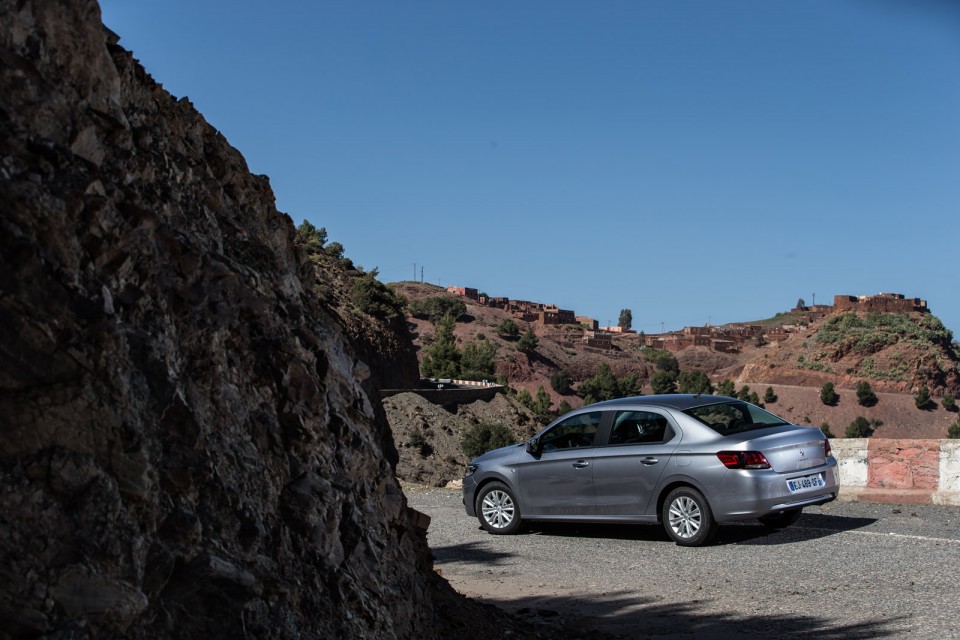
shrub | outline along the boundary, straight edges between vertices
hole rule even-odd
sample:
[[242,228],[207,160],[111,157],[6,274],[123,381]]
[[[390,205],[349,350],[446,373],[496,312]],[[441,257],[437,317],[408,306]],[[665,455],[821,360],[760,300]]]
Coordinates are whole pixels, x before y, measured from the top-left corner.
[[833,383],[827,381],[822,387],[820,393],[820,399],[823,404],[829,406],[835,406],[839,400],[839,395],[837,394]]
[[765,403],[770,404],[775,403],[778,398],[774,391],[771,387],[767,387],[763,398]]
[[932,403],[929,390],[927,386],[923,384],[915,395],[915,404],[918,409],[928,409]]
[[717,394],[723,396],[731,397],[735,397],[735,383],[730,379],[725,379],[717,386]]
[[635,373],[631,373],[619,379],[613,374],[608,364],[603,364],[593,378],[583,381],[578,388],[576,394],[583,398],[586,404],[622,397],[636,395],[639,391],[639,381]]
[[669,394],[676,393],[677,389],[677,377],[675,373],[665,370],[657,370],[650,379],[651,388],[655,394]]
[[520,331],[518,325],[513,319],[507,318],[502,321],[496,328],[498,334],[504,337],[515,338],[519,335]]
[[460,377],[469,380],[486,380],[492,378],[495,372],[495,365],[496,345],[485,339],[465,345],[460,355]]
[[661,349],[648,349],[643,350],[644,357],[655,366],[658,370],[671,372],[676,375],[680,373],[679,363],[676,357],[668,351]]
[[517,348],[524,353],[530,353],[536,350],[539,342],[536,336],[532,330],[527,330],[520,338],[517,344]]
[[551,376],[550,381],[551,387],[558,393],[562,395],[567,395],[571,390],[572,379],[569,373],[564,370],[559,370]]
[[562,400],[558,406],[557,415],[561,416],[567,413],[572,410],[572,407],[567,400]]
[[951,424],[948,428],[947,437],[953,439],[960,439],[960,417],[955,422]]
[[942,397],[941,402],[942,405],[945,410],[951,412],[957,412],[957,406],[956,401],[953,395],[949,392],[945,392]]
[[827,422],[823,422],[820,429],[824,434],[827,438],[833,438],[835,437],[831,430],[830,426]]
[[688,371],[679,373],[678,382],[678,386],[680,393],[702,394],[711,394],[713,391],[713,387],[709,378],[705,372],[701,371]]
[[309,222],[305,220],[296,228],[295,240],[296,244],[303,246],[310,255],[321,252],[327,240],[327,231],[324,227],[318,228]]
[[859,416],[846,427],[845,432],[845,437],[850,438],[862,438],[869,437],[873,432],[870,423],[866,418]]
[[748,396],[747,401],[755,405],[760,405],[760,399],[757,393],[753,391],[751,391]]
[[516,439],[513,433],[506,427],[500,424],[484,423],[469,426],[464,432],[461,443],[462,451],[472,459],[489,451],[514,444]]
[[377,271],[372,271],[355,277],[352,282],[351,293],[351,300],[360,310],[369,315],[379,319],[389,321],[402,316],[404,303],[403,297],[397,294],[391,289],[376,279]]
[[859,404],[866,407],[871,407],[875,405],[878,400],[869,383],[865,381],[862,381],[858,383],[856,390],[857,399]]
[[745,401],[749,401],[751,391],[748,385],[744,385],[737,394],[736,397],[741,400]]
[[517,401],[522,405],[528,408],[532,408],[533,404],[533,398],[529,391],[525,389],[521,389],[517,394]]
[[427,319],[435,324],[443,318],[449,315],[455,320],[466,314],[466,305],[462,300],[446,296],[433,296],[419,301],[411,301],[408,305],[411,314],[415,317],[421,319]]

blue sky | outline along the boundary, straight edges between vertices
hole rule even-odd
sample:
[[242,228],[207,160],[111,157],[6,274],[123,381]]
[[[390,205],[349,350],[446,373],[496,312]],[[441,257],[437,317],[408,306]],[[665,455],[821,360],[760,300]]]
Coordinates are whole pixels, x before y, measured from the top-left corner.
[[172,94],[187,98],[244,154],[252,171],[269,175],[281,211],[324,227],[358,265],[379,268],[384,282],[413,278],[415,262],[429,283],[475,287],[494,295],[549,302],[613,324],[622,308],[632,309],[635,328],[648,331],[767,318],[803,299],[830,303],[835,294],[899,293],[924,298],[946,325],[960,335],[957,252],[960,199],[960,3],[947,0],[673,1],[301,2],[102,0],[104,22]]

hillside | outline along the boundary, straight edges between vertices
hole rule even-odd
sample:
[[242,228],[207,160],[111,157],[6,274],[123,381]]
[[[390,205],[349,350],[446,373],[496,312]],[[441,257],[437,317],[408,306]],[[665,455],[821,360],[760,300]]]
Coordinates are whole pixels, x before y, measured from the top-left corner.
[[[761,326],[765,340],[744,340],[735,353],[723,353],[706,346],[691,346],[675,353],[681,371],[704,371],[715,385],[725,379],[734,381],[738,390],[745,384],[762,396],[767,386],[772,386],[784,400],[769,407],[795,421],[819,426],[826,421],[839,436],[847,424],[859,415],[883,422],[886,437],[945,437],[947,428],[957,417],[934,403],[927,412],[916,408],[912,394],[926,384],[936,399],[946,391],[960,396],[957,354],[950,334],[933,314],[917,312],[836,312],[822,305],[815,314],[794,310],[760,321],[728,326],[731,331],[745,325]],[[390,285],[397,293],[412,301],[438,296],[461,299],[467,310],[453,331],[460,346],[485,340],[496,346],[496,375],[515,389],[535,393],[541,385],[549,394],[555,410],[563,400],[575,408],[583,403],[575,390],[607,364],[618,378],[635,372],[645,393],[651,393],[650,380],[657,368],[650,355],[657,351],[643,347],[638,334],[613,335],[611,350],[586,347],[580,325],[545,325],[519,320],[510,311],[492,308],[429,284],[405,282]],[[498,336],[496,328],[502,321],[513,318],[522,332],[532,330],[538,338],[537,348],[529,355],[518,348],[517,339]],[[437,330],[431,321],[407,316],[420,359]],[[852,393],[860,381],[868,381],[880,399],[874,407],[860,407]],[[828,407],[819,402],[819,391],[824,382],[833,382],[843,399],[836,407]],[[562,395],[551,388],[550,377],[559,370],[568,371],[573,382],[571,392]],[[786,325],[791,330],[777,332]]]
[[804,386],[819,386],[826,382],[832,382],[841,388],[854,388],[859,381],[866,380],[877,390],[912,394],[924,384],[937,394],[950,390],[955,393],[960,387],[960,377],[957,370],[958,358],[952,343],[952,335],[935,316],[925,313],[868,313],[838,312],[811,324],[804,330],[755,353],[743,363],[744,369],[740,377],[744,381],[765,381]]

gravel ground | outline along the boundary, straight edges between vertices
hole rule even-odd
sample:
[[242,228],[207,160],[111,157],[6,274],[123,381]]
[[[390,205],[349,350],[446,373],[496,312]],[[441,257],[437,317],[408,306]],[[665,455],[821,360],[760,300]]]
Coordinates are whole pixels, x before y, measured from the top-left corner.
[[492,536],[483,531],[476,520],[465,516],[458,491],[408,485],[404,487],[411,505],[433,518],[427,536],[442,574],[462,594],[512,610],[522,617],[582,629],[585,638],[598,631],[629,638],[875,638],[879,637],[960,638],[960,508],[839,502],[806,509],[797,525],[774,534],[755,523],[722,525],[717,543],[707,548],[683,548],[672,544],[659,526],[536,524],[519,536]]

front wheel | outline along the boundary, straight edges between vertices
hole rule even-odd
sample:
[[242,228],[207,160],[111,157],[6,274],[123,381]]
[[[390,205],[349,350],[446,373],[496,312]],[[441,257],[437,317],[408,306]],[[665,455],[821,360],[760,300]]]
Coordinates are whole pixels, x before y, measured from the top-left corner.
[[510,488],[500,482],[492,482],[484,487],[478,496],[476,504],[476,510],[480,524],[484,529],[493,534],[509,534],[516,533],[521,527],[520,508]]
[[713,518],[712,511],[704,496],[698,491],[690,487],[680,487],[670,492],[664,502],[661,515],[663,525],[668,535],[680,546],[699,546],[707,544],[713,539],[717,531],[717,525]]
[[802,508],[800,508],[760,517],[759,520],[765,527],[775,530],[782,529],[796,523],[802,513]]

